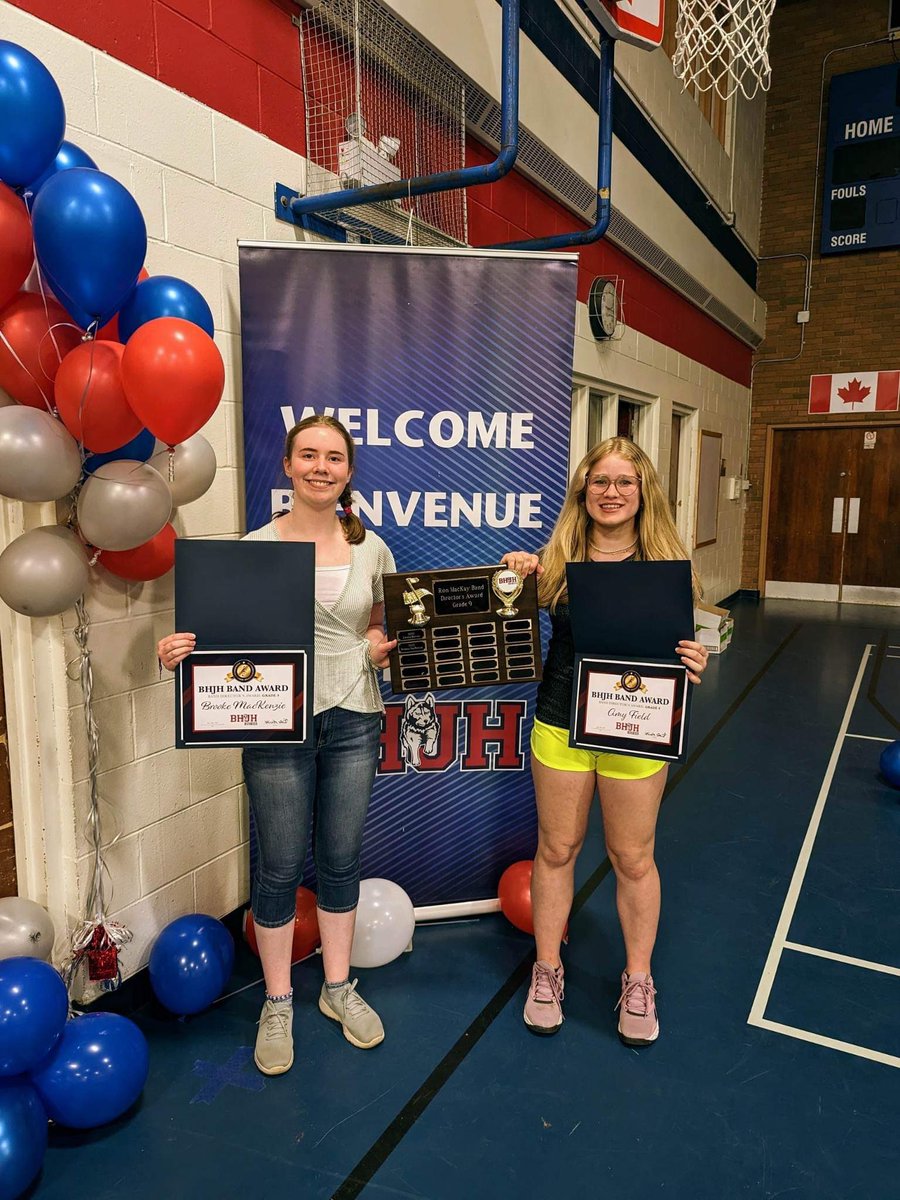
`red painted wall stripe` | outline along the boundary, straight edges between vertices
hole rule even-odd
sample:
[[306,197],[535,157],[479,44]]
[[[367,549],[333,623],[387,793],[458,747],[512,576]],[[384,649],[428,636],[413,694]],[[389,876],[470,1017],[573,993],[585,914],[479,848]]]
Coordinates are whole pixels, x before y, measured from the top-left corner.
[[[129,0],[128,5],[116,0],[8,0],[20,8],[301,154],[306,152],[298,34],[290,15],[297,10],[290,0]],[[625,320],[630,327],[749,388],[752,351],[712,319],[610,243],[603,241],[580,251],[578,298],[584,301],[595,275],[621,275],[624,279]],[[550,235],[586,227],[579,220],[528,180],[514,172],[495,184],[469,190],[469,239],[473,246]],[[494,153],[469,138],[467,154],[468,163],[491,162]]]

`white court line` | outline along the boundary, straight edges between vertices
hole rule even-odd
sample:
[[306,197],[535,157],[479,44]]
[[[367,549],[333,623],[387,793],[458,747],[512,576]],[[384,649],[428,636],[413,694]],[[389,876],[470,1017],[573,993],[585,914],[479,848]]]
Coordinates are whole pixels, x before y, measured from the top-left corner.
[[886,743],[891,743],[894,739],[850,733],[845,736],[848,738],[854,738],[864,740],[869,740]]
[[785,949],[844,963],[850,965],[896,976],[900,976],[900,968],[885,964],[876,963],[868,960],[864,960],[821,949],[787,941],[785,945]]
[[852,1043],[845,1042],[791,1026],[760,1018],[749,1023],[765,1029],[817,1045],[836,1050],[896,1068],[900,1068],[900,1057],[891,1055]]
[[[867,644],[862,657],[811,818],[796,864],[748,1019],[748,1024],[770,1028],[771,1024],[763,1025],[764,1016],[805,875],[843,743],[873,644]],[[814,1040],[817,1035],[810,1035],[809,1040]]]

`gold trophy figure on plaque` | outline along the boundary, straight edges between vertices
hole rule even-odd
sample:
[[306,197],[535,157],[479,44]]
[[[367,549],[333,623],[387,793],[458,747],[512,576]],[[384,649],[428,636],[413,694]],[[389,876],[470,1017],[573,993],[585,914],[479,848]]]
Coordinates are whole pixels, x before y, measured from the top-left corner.
[[405,577],[409,589],[403,591],[403,603],[408,607],[410,614],[407,623],[414,626],[422,626],[430,622],[430,616],[425,612],[424,597],[432,595],[432,591],[414,586],[419,582],[418,577]]
[[513,603],[518,597],[524,588],[524,578],[514,571],[505,568],[495,572],[491,580],[491,585],[496,597],[503,602],[496,614],[505,617],[517,616],[518,610]]

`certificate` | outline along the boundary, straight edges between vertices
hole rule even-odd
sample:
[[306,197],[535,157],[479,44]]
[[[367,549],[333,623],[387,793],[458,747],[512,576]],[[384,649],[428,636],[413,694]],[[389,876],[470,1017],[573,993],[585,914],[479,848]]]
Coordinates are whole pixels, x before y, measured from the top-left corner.
[[177,744],[181,747],[216,744],[225,746],[287,743],[296,744],[306,741],[309,716],[308,690],[309,656],[305,650],[242,649],[233,651],[211,650],[196,651],[177,666],[177,679],[179,698]]
[[314,547],[311,543],[250,541],[186,540],[176,542],[175,583],[175,622],[177,630],[196,633],[196,650],[178,665],[176,678],[175,747],[304,744],[311,735],[313,690],[314,596]]
[[683,664],[609,659],[578,655],[576,666],[570,744],[579,748],[612,752],[676,761],[683,756],[687,728],[688,688],[687,669]]
[[497,565],[388,574],[383,577],[388,638],[398,642],[390,656],[391,686],[395,693],[421,692],[444,688],[480,687],[537,681],[541,676],[540,636],[535,575],[524,577],[504,567]]
[[569,743],[572,747],[678,762],[686,754],[691,695],[686,666],[675,655],[676,642],[693,637],[693,605],[690,564],[686,561],[642,562],[568,564],[567,583],[575,656],[575,667],[571,702]]

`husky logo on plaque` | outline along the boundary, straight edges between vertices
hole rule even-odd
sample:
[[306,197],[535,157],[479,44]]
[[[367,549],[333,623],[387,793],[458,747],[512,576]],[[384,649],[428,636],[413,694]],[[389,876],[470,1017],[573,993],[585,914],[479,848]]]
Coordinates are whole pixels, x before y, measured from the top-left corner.
[[615,686],[615,690],[619,690],[620,688],[629,693],[646,692],[647,688],[643,683],[640,675],[632,669],[623,673],[619,681]]
[[500,608],[496,610],[498,615],[505,617],[517,616],[518,610],[513,604],[523,590],[525,579],[516,572],[509,569],[503,569],[494,574],[491,581],[492,588],[496,597],[501,600],[502,604]]
[[415,587],[419,582],[418,577],[406,577],[407,589],[403,591],[403,602],[409,610],[410,614],[407,623],[414,626],[421,626],[427,624],[431,617],[425,612],[424,598],[433,594],[428,589]]

